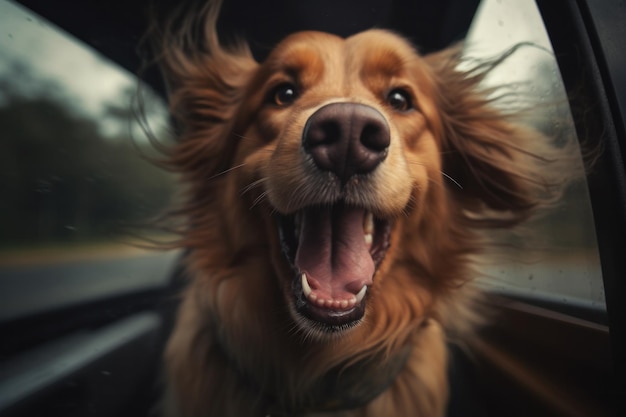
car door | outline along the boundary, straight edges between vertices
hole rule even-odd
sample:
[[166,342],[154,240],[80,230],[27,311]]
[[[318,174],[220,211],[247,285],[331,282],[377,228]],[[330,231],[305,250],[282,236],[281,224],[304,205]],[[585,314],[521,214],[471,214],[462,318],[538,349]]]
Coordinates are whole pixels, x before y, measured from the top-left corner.
[[[478,357],[453,396],[451,412],[455,415],[466,415],[462,408],[468,384],[474,386],[470,394],[483,400],[471,415],[560,416],[587,416],[622,415],[624,411],[624,310],[625,242],[624,121],[624,58],[617,45],[626,35],[621,23],[626,16],[623,2],[599,1],[558,1],[513,2],[483,0],[473,27],[487,43],[520,45],[520,49],[534,50],[496,76],[498,83],[523,82],[515,87],[527,88],[526,93],[534,98],[535,113],[548,121],[531,123],[557,134],[566,119],[578,138],[587,172],[587,181],[583,187],[569,192],[555,216],[533,225],[536,232],[546,237],[535,260],[524,260],[525,253],[515,253],[520,262],[498,263],[483,283],[491,297],[496,319],[485,330],[474,354]],[[553,94],[562,87],[564,95]],[[471,32],[466,47],[471,49]],[[485,44],[477,40],[476,49]],[[463,370],[463,359],[457,360]]]

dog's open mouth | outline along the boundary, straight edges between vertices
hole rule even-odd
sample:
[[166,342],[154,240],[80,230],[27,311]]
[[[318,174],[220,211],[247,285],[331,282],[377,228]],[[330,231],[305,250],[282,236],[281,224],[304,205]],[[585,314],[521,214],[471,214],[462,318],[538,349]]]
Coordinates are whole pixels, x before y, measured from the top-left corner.
[[283,251],[295,273],[292,285],[296,311],[308,319],[320,324],[328,331],[337,331],[357,324],[364,315],[367,289],[372,285],[375,272],[382,261],[388,248],[391,231],[391,221],[376,218],[366,209],[338,203],[331,206],[316,206],[303,209],[290,216],[279,216],[279,231]]

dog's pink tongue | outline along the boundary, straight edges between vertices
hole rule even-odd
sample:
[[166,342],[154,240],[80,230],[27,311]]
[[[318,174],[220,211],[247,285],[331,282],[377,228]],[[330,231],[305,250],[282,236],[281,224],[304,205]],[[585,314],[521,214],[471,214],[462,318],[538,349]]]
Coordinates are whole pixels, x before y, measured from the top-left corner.
[[365,285],[371,285],[375,267],[374,263],[364,239],[363,224],[365,211],[361,209],[340,205],[305,210],[302,217],[299,242],[295,262],[300,271],[305,272],[312,289],[320,296],[327,298],[340,299],[344,298],[348,293],[355,294]]

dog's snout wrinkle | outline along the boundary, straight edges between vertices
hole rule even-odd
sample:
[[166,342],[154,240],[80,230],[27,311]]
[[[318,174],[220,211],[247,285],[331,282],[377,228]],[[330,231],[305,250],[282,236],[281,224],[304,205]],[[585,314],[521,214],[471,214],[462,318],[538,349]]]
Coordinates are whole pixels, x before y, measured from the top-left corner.
[[380,112],[371,106],[355,103],[332,103],[320,108],[308,119],[303,132],[303,146],[306,152],[310,154],[314,162],[320,170],[333,172],[343,183],[356,174],[366,174],[373,171],[386,157],[390,141],[390,130],[386,120]]

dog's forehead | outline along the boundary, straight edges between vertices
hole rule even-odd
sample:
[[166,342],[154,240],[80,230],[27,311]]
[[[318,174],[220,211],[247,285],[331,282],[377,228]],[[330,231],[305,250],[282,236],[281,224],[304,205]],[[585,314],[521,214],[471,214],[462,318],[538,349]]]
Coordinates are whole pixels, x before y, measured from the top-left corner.
[[391,32],[380,30],[369,30],[352,36],[346,39],[346,43],[345,48],[351,58],[355,60],[360,61],[364,64],[374,65],[378,64],[390,68],[394,67],[397,68],[413,64],[420,59],[414,48],[403,38]]
[[339,57],[343,54],[342,49],[343,49],[344,39],[334,35],[322,32],[307,31],[293,34],[282,40],[272,51],[266,61],[266,64],[299,67],[306,65],[310,65],[312,61],[334,57]]
[[363,72],[394,75],[402,72],[419,61],[419,57],[411,45],[404,39],[390,32],[379,30],[368,30],[345,39],[331,34],[320,32],[301,32],[291,35],[278,44],[266,61],[271,67],[287,68],[296,73],[333,66],[355,71],[359,74]]

